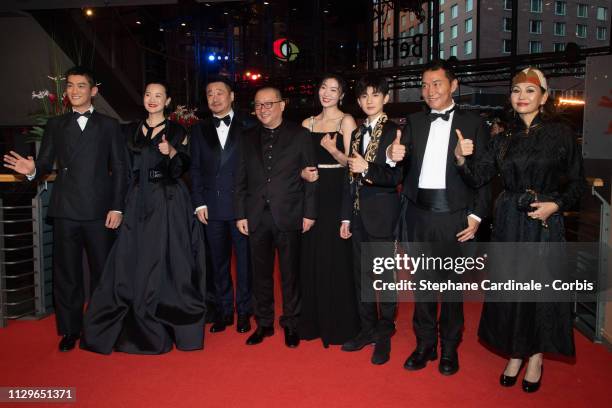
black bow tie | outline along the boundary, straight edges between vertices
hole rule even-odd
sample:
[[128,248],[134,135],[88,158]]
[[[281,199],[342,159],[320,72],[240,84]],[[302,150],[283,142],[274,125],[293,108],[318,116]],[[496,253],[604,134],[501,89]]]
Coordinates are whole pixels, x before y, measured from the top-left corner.
[[220,118],[213,116],[213,121],[215,125],[216,129],[217,128],[221,125],[220,124],[222,120],[225,124],[225,125],[229,127],[231,122],[231,118],[230,115],[226,115],[225,117],[221,118]]
[[81,113],[77,111],[73,111],[73,115],[77,121],[80,117],[84,117],[88,118],[91,116],[92,112],[88,110],[82,113]]
[[429,112],[428,116],[431,122],[432,122],[439,118],[443,119],[444,121],[448,121],[450,117],[450,115],[455,109],[455,107],[452,108],[444,113],[437,113]]
[[367,126],[364,124],[362,124],[361,127],[361,134],[364,135],[367,133],[371,135],[372,133],[372,128],[371,126]]

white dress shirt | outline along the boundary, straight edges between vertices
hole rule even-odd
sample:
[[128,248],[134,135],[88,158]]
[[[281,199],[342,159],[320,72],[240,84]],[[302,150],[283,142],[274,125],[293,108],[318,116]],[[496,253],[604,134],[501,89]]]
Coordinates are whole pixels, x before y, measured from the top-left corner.
[[[420,173],[418,187],[422,189],[446,189],[446,170],[448,153],[448,149],[450,138],[451,127],[454,115],[454,111],[450,113],[449,120],[446,121],[439,117],[431,123],[430,129]],[[431,113],[444,113],[450,110],[454,107],[454,103],[442,111],[432,110]]]

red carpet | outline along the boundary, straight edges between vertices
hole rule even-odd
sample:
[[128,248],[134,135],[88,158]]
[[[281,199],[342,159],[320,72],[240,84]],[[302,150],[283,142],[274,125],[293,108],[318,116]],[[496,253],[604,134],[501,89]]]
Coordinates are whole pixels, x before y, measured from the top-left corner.
[[[206,333],[205,351],[195,352],[173,352],[159,356],[138,356],[116,353],[111,356],[104,356],[78,350],[68,353],[57,352],[54,319],[9,322],[9,328],[0,330],[0,386],[76,386],[77,402],[70,404],[12,404],[18,407],[64,406],[73,407],[381,407],[471,407],[478,406],[527,407],[570,407],[607,406],[610,401],[610,386],[612,382],[612,354],[603,347],[592,343],[576,332],[577,357],[575,363],[547,360],[543,386],[538,393],[531,395],[523,393],[519,384],[509,390],[498,386],[498,377],[504,365],[504,360],[490,352],[477,342],[476,331],[481,304],[466,304],[466,327],[460,351],[461,370],[453,377],[443,377],[437,371],[436,362],[420,372],[407,372],[402,367],[404,360],[415,344],[410,325],[411,305],[405,304],[400,308],[397,334],[393,337],[391,361],[383,366],[373,366],[369,361],[372,348],[353,353],[340,352],[338,345],[325,350],[319,341],[303,342],[296,350],[284,347],[282,331],[277,328],[275,336],[267,339],[261,345],[247,347],[244,343],[247,336],[236,333],[233,327],[222,333],[214,334]],[[12,405],[0,402],[0,408]]]

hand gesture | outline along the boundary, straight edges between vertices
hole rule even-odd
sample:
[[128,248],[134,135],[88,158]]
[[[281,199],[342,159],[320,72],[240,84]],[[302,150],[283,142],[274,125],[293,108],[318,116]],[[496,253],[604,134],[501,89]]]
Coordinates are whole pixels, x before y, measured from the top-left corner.
[[317,167],[312,166],[308,167],[305,167],[301,172],[301,178],[308,182],[313,182],[317,180],[318,180],[318,171]]
[[465,157],[473,154],[473,143],[471,139],[465,139],[462,134],[462,132],[458,129],[456,129],[456,133],[458,138],[457,144],[455,148],[455,152],[454,152],[457,162],[457,164],[462,165],[465,163]]
[[173,146],[169,144],[169,143],[166,139],[166,135],[162,135],[162,141],[159,143],[158,148],[161,154],[170,156],[171,159],[176,153],[176,151]]
[[32,156],[27,156],[27,158],[22,157],[17,153],[11,150],[8,154],[4,155],[4,166],[20,174],[25,175],[32,175],[35,170],[35,164]]
[[358,152],[354,151],[351,157],[348,158],[348,164],[349,168],[352,173],[362,173],[368,169],[368,163]]
[[401,142],[401,132],[398,128],[396,135],[396,137],[391,145],[389,145],[386,152],[387,158],[397,163],[403,160],[405,156],[406,152],[406,148]]
[[334,134],[333,138],[328,132],[321,140],[320,145],[327,151],[331,154],[332,154],[337,151],[336,143],[337,135],[338,134]]

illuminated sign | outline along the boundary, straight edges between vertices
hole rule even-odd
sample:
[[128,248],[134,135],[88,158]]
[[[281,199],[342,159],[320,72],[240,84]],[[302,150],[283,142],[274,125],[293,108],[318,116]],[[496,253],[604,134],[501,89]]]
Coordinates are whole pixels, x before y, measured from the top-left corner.
[[290,62],[294,61],[297,57],[299,53],[299,49],[294,43],[290,42],[285,38],[281,38],[274,41],[273,46],[273,51],[276,58],[281,61],[286,62]]

